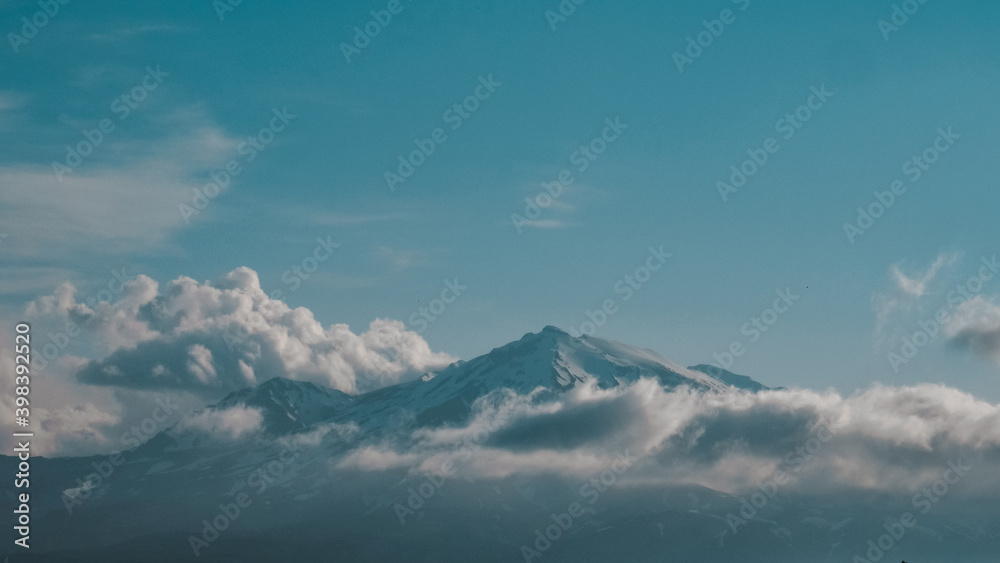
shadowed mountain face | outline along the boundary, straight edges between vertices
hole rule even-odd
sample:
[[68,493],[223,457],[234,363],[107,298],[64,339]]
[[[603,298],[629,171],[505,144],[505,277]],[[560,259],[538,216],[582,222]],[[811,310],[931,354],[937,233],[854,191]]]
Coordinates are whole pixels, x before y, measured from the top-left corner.
[[349,407],[353,402],[352,397],[338,390],[320,387],[312,383],[295,381],[282,378],[274,378],[255,388],[249,388],[232,393],[215,405],[209,408],[218,411],[224,411],[235,406],[242,406],[259,410],[263,417],[262,426],[271,434],[280,435],[305,430]]
[[[891,493],[853,482],[836,489],[792,484],[833,481],[834,470],[875,446],[850,442],[851,427],[821,421],[816,409],[832,400],[770,389],[752,379],[702,365],[686,369],[646,350],[591,337],[574,338],[552,326],[480,356],[410,381],[357,396],[279,377],[229,395],[216,404],[189,415],[142,446],[114,457],[35,459],[32,468],[32,535],[44,535],[50,549],[16,561],[705,561],[825,562],[890,560],[995,563],[1000,541],[995,495],[980,498],[934,493],[933,511],[921,512],[912,491]],[[931,455],[918,449],[900,454],[900,459],[917,460]],[[950,487],[980,485],[971,472]],[[782,482],[769,458],[796,479]],[[881,534],[896,534],[889,548],[878,548]],[[915,526],[898,524],[903,513],[916,514]],[[866,555],[871,538],[882,557]],[[4,457],[4,470],[14,469],[15,458]],[[992,445],[982,459],[1000,454]]]

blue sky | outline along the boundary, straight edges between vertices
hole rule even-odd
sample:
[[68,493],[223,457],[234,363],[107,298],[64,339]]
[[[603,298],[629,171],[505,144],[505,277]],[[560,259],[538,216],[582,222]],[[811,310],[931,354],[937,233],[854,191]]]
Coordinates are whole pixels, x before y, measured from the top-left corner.
[[[962,312],[970,321],[934,339],[896,373],[886,356],[948,301],[948,290],[979,272],[981,259],[998,253],[996,154],[1000,139],[998,4],[930,0],[885,36],[878,23],[893,16],[894,2],[774,2],[583,2],[561,22],[545,16],[560,3],[409,2],[348,62],[342,50],[388,1],[295,5],[244,2],[220,17],[212,1],[177,4],[69,2],[26,42],[10,39],[41,7],[33,2],[3,2],[6,41],[0,59],[0,207],[0,309],[11,327],[29,302],[70,280],[81,297],[95,294],[123,266],[163,283],[182,276],[215,281],[241,265],[257,271],[264,291],[312,311],[322,324],[347,323],[357,333],[378,317],[408,321],[455,280],[466,288],[421,334],[433,350],[468,359],[544,326],[579,327],[610,298],[616,307],[596,335],[650,348],[682,364],[708,363],[738,340],[747,350],[730,368],[771,384],[852,391],[878,381],[894,384],[941,381],[995,401],[998,366],[994,351],[969,344],[968,330],[990,331],[1000,280],[987,281]],[[898,179],[908,188],[865,234],[850,242],[843,228]],[[746,184],[724,201],[716,187],[772,137],[778,147]],[[404,182],[389,190],[384,176],[440,127],[447,137]],[[240,172],[203,210],[185,220],[180,207],[233,159]],[[520,233],[512,218],[566,169],[574,181]],[[60,182],[52,167],[105,119],[115,128]],[[779,289],[801,297],[751,344],[740,328],[772,306]],[[661,247],[672,256],[627,300],[614,287]],[[956,136],[915,182],[902,167],[950,129]],[[815,87],[832,93],[788,139],[778,121],[809,102]],[[680,72],[674,56],[721,17],[730,21]],[[318,238],[340,245],[308,278],[289,283],[291,268],[314,256]],[[582,171],[578,153],[616,120],[627,126]],[[265,132],[266,147],[251,152],[243,143],[274,123],[283,129]],[[140,98],[126,115],[113,100],[138,89]],[[460,122],[447,116],[457,102],[476,106]]]

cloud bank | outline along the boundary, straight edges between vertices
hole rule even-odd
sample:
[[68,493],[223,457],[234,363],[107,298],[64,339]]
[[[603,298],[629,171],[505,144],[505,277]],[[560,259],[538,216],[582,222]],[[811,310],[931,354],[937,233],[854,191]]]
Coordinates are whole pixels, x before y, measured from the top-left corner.
[[38,300],[28,307],[33,315],[60,315],[86,322],[96,332],[108,355],[89,362],[76,374],[81,383],[150,390],[177,389],[213,395],[246,387],[275,376],[312,382],[353,394],[412,378],[449,364],[456,359],[446,354],[433,352],[418,334],[406,330],[402,321],[375,320],[364,334],[354,334],[346,324],[336,324],[324,328],[307,308],[291,308],[283,302],[269,298],[261,288],[256,272],[244,267],[232,271],[217,282],[201,283],[185,276],[167,283],[161,291],[157,282],[143,275],[127,283],[121,299],[113,303],[102,302],[94,309],[75,301],[72,286],[63,286],[52,296]]
[[759,392],[699,393],[682,388],[668,392],[652,381],[644,380],[623,389],[578,388],[548,402],[502,390],[476,401],[470,422],[460,427],[420,429],[394,444],[411,444],[404,448],[382,444],[361,444],[338,464],[341,469],[375,471],[407,466],[412,473],[437,473],[452,465],[459,476],[480,479],[499,479],[520,474],[554,474],[582,480],[608,469],[622,454],[638,460],[627,476],[633,483],[650,485],[695,484],[734,493],[752,490],[781,470],[793,476],[787,490],[833,494],[843,490],[910,492],[939,478],[950,460],[973,465],[966,491],[1000,497],[1000,487],[991,476],[1000,471],[1000,408],[946,386],[926,384],[910,387],[876,386],[847,398],[832,391],[787,390]]

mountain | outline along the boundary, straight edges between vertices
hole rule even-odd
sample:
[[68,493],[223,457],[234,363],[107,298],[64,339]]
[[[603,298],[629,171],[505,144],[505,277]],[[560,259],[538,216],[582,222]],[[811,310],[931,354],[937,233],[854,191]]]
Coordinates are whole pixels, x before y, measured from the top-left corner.
[[[159,433],[138,448],[139,452],[149,455],[160,455],[164,452],[195,449],[212,445],[220,445],[214,431],[275,437],[285,436],[305,431],[342,412],[354,403],[354,398],[338,390],[318,386],[312,383],[275,377],[255,387],[249,387],[229,394],[217,403],[185,416],[176,424]],[[259,425],[255,424],[257,417],[249,411],[259,413]],[[243,413],[233,413],[235,409]],[[230,441],[223,438],[222,443]]]
[[264,431],[277,435],[286,434],[306,429],[323,420],[330,418],[353,404],[354,400],[351,396],[338,390],[320,387],[310,382],[297,381],[275,377],[255,387],[246,388],[230,394],[208,409],[218,411],[226,410],[238,406],[256,409],[262,413]]
[[[556,419],[568,391],[590,384],[607,390],[648,378],[668,389],[687,388],[746,403],[750,393],[769,389],[753,379],[702,365],[687,369],[647,350],[595,337],[576,338],[552,326],[480,356],[393,386],[353,396],[305,382],[276,378],[231,394],[180,421],[145,444],[114,457],[32,458],[32,538],[40,538],[26,561],[397,561],[465,562],[525,560],[523,545],[543,546],[537,530],[549,531],[576,502],[586,505],[562,537],[530,561],[701,561],[707,563],[758,561],[783,563],[848,561],[865,539],[886,525],[886,514],[897,515],[908,509],[910,499],[879,498],[866,504],[818,495],[807,498],[783,491],[747,516],[748,499],[698,485],[639,479],[627,486],[605,486],[617,478],[611,471],[578,477],[539,472],[487,479],[436,474],[432,468],[411,468],[408,446],[426,447],[417,437],[439,436],[449,448],[452,433],[468,420],[472,403],[502,388],[534,396],[545,412],[534,420],[563,426],[519,427],[522,432],[566,434],[568,423]],[[994,504],[986,499],[920,515],[921,529],[907,532],[905,559],[962,563],[996,562],[1000,533]],[[752,448],[756,439],[777,427],[745,428],[748,420],[736,418],[710,428],[703,434],[678,434],[677,450],[656,452],[651,470],[669,472],[676,451],[712,457],[720,447]],[[259,429],[227,438],[208,438],[209,422],[247,411],[259,412]],[[589,420],[596,411],[577,408],[568,430],[595,433],[617,450],[619,435],[602,426],[612,419]],[[364,451],[368,470],[340,467],[343,460]],[[14,475],[18,458],[2,456],[0,469]],[[541,463],[558,452],[542,449],[528,453]],[[729,526],[734,513],[747,517],[738,534]],[[787,423],[796,415],[782,413],[776,422]],[[582,482],[594,485],[584,497]],[[5,492],[12,499],[11,479]]]
[[736,374],[713,365],[703,364],[689,367],[688,369],[709,375],[736,388],[756,392],[768,390],[771,389],[747,376]]
[[[364,431],[376,431],[387,426],[435,426],[459,421],[469,413],[473,401],[497,389],[506,388],[526,395],[540,388],[548,393],[557,394],[581,385],[592,383],[604,389],[630,384],[642,378],[653,378],[669,390],[684,385],[699,391],[725,392],[737,387],[710,375],[683,367],[663,358],[652,351],[590,336],[574,337],[552,325],[537,333],[529,333],[520,339],[467,362],[458,363],[419,379],[384,388],[356,397],[354,404],[334,416],[335,421],[358,423]],[[764,388],[761,384],[747,378],[743,385]],[[412,420],[400,423],[400,418],[407,416]]]
[[[537,333],[529,333],[520,339],[467,362],[459,362],[435,373],[429,373],[420,378],[356,396],[304,382],[275,377],[257,386],[234,392],[200,412],[189,415],[189,419],[213,412],[224,412],[238,407],[258,410],[262,416],[261,431],[274,437],[304,431],[324,421],[357,424],[366,434],[379,435],[405,427],[437,426],[458,422],[468,415],[473,401],[503,387],[523,395],[538,390],[554,395],[582,385],[593,384],[603,389],[632,384],[642,378],[656,379],[666,390],[684,386],[700,391],[724,392],[734,389],[757,391],[768,388],[750,378],[704,366],[685,368],[664,358],[652,351],[590,336],[575,337],[551,325]],[[176,428],[167,432],[176,443],[182,441]],[[178,427],[186,428],[190,425],[183,421]]]

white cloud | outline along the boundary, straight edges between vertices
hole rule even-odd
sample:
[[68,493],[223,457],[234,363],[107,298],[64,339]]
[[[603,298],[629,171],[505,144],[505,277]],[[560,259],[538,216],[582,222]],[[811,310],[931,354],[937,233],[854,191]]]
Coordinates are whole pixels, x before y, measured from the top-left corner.
[[[235,150],[238,139],[229,137],[197,108],[186,108],[152,118],[157,127],[168,131],[170,136],[151,141],[131,139],[116,131],[109,133],[93,155],[60,181],[50,166],[19,164],[5,167],[0,178],[4,189],[0,190],[0,223],[11,237],[0,249],[0,258],[34,259],[41,255],[51,259],[74,257],[81,254],[147,252],[152,248],[164,248],[171,232],[185,223],[177,206],[192,199],[192,189],[207,183],[207,169],[220,166]],[[51,158],[62,163],[66,151],[61,148]]]
[[893,286],[891,290],[875,293],[872,298],[872,305],[876,315],[874,332],[875,342],[875,349],[879,350],[884,343],[894,337],[898,337],[900,331],[908,330],[913,321],[912,315],[923,314],[921,301],[928,293],[934,280],[938,278],[942,270],[955,264],[961,258],[961,253],[941,253],[927,269],[911,277],[904,273],[900,264],[890,265],[889,272]]
[[380,471],[410,465],[419,458],[416,454],[399,454],[391,450],[374,447],[363,447],[351,453],[338,463],[337,467],[341,469],[356,469],[366,471]]
[[30,98],[27,94],[8,90],[0,90],[0,112],[7,112],[11,110],[19,109],[25,106]]
[[910,277],[903,273],[899,264],[891,266],[891,272],[898,289],[908,295],[915,297],[921,297],[926,293],[928,286],[934,279],[941,268],[952,263],[956,260],[957,255],[951,254],[940,254],[927,270],[912,277]]
[[[411,447],[362,445],[340,464],[341,468],[374,471],[406,466],[416,473],[438,470],[450,460],[459,476],[474,478],[504,478],[516,474],[555,474],[583,479],[610,467],[622,454],[636,459],[627,478],[647,484],[697,484],[729,492],[749,490],[781,469],[795,475],[788,489],[816,493],[855,490],[906,492],[926,483],[926,478],[950,460],[962,459],[979,467],[973,488],[1000,496],[1000,486],[989,477],[1000,469],[1000,408],[952,388],[928,384],[911,387],[876,386],[848,398],[831,391],[788,390],[760,392],[697,393],[683,388],[668,392],[652,381],[644,380],[628,387],[611,389],[578,388],[547,402],[508,393],[478,404],[470,423],[460,427],[419,430],[400,442]],[[806,447],[814,452],[806,459]]]
[[981,296],[976,297],[961,304],[956,310],[951,319],[945,326],[945,333],[953,343],[961,347],[970,349],[974,352],[1000,365],[1000,305]]
[[[122,409],[112,398],[104,397],[103,401],[98,393],[76,393],[58,377],[48,377],[33,369],[29,374],[29,385],[30,389],[28,411],[29,427],[25,430],[34,431],[38,439],[32,444],[32,453],[49,456],[55,453],[79,453],[87,448],[115,448],[109,430],[122,421]],[[0,417],[13,423],[16,416],[24,413],[17,411],[15,388],[16,383],[12,368],[9,376],[0,377]],[[15,366],[13,345],[0,347],[0,366]],[[17,324],[4,321],[0,326],[0,341],[12,343],[15,335],[9,329]],[[0,446],[9,452],[14,446],[13,439],[8,432],[0,438]],[[42,334],[33,327],[31,335],[35,340]],[[36,346],[33,351],[39,353]]]
[[[193,344],[188,349],[189,360],[187,365],[188,371],[192,373],[202,383],[206,385],[213,385],[217,376],[213,362],[212,352],[208,349],[200,344]],[[246,364],[240,359],[240,373],[245,375],[245,370]]]
[[73,285],[63,285],[52,295],[38,299],[27,306],[25,316],[58,325],[72,319],[86,326],[98,357],[78,372],[81,382],[137,389],[177,389],[212,395],[245,387],[259,377],[279,376],[307,381],[353,393],[410,379],[452,363],[456,359],[444,353],[435,353],[417,333],[407,330],[401,321],[375,319],[367,331],[357,335],[344,323],[323,327],[306,307],[293,308],[264,294],[256,273],[245,267],[234,270],[215,283],[200,283],[184,276],[166,284],[162,291],[156,281],[141,275],[126,284],[121,296],[114,303],[100,302],[95,308],[76,302]]
[[310,222],[318,225],[335,226],[339,227],[348,226],[356,226],[379,222],[394,221],[404,219],[408,216],[400,212],[394,213],[372,214],[353,214],[317,212],[313,210],[305,210],[295,209],[290,211],[299,216],[306,216]]
[[263,421],[263,417],[259,409],[247,407],[241,405],[223,410],[207,409],[184,418],[175,428],[175,432],[186,432],[193,431],[207,434],[216,439],[227,440],[236,440],[259,431]]
[[295,450],[305,447],[314,447],[319,446],[328,435],[332,436],[338,440],[344,440],[356,436],[360,431],[360,427],[355,423],[351,422],[346,424],[330,423],[322,424],[310,431],[294,434],[289,437],[284,437],[280,439],[288,447]]
[[523,226],[542,229],[561,229],[570,227],[572,224],[565,221],[553,219],[540,219],[538,220],[530,221]]
[[426,264],[426,260],[421,256],[419,252],[406,250],[398,250],[385,246],[381,246],[374,250],[374,255],[377,260],[388,265],[395,271],[402,271]]
[[147,24],[128,27],[117,28],[107,33],[93,33],[88,36],[89,40],[104,42],[123,42],[132,37],[159,33],[164,34],[172,34],[189,33],[195,31],[195,29],[168,24]]

